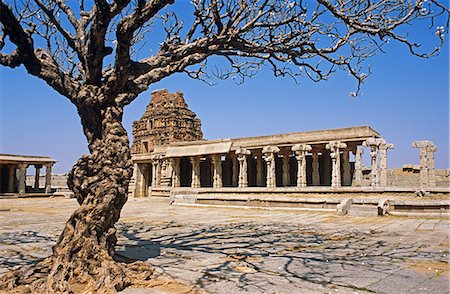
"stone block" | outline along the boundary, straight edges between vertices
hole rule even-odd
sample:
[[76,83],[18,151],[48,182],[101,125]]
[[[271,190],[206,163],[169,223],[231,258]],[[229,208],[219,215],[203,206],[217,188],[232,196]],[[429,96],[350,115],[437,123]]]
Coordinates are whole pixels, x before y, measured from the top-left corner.
[[353,203],[353,200],[351,199],[343,199],[336,207],[337,214],[340,215],[347,215]]

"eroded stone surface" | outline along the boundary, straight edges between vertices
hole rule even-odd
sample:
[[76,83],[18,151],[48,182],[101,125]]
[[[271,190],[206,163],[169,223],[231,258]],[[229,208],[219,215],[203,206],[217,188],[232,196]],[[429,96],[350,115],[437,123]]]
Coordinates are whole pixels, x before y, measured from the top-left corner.
[[[201,288],[210,293],[361,293],[367,292],[388,293],[445,293],[449,292],[448,239],[449,220],[388,217],[349,216],[341,217],[327,213],[272,210],[169,206],[166,200],[145,199],[132,199],[126,204],[118,226],[119,232],[118,253],[133,258],[145,260],[156,267],[158,275],[164,278],[175,279]],[[52,246],[70,214],[77,206],[74,199],[6,199],[0,202],[0,272],[25,264],[29,264],[49,254]],[[127,289],[124,293],[177,293],[176,287],[171,289]]]

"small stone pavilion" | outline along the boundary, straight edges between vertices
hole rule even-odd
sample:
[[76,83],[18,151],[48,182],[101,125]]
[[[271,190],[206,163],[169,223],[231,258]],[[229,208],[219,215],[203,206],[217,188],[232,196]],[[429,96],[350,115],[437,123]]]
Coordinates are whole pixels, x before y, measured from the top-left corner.
[[[133,189],[135,197],[146,197],[162,190],[169,191],[189,188],[194,190],[203,188],[216,189],[235,188],[239,191],[254,191],[253,187],[274,190],[282,187],[297,190],[313,186],[328,187],[333,190],[351,186],[356,187],[363,185],[363,172],[361,158],[365,148],[369,148],[373,169],[370,186],[381,187],[386,185],[387,150],[394,147],[381,138],[379,133],[367,126],[361,126],[346,128],[242,138],[211,140],[201,140],[200,120],[189,110],[180,92],[172,94],[165,90],[152,92],[152,98],[143,117],[133,124],[133,160],[135,165]],[[176,131],[170,131],[177,125]]]
[[[17,194],[19,195],[40,194],[44,196],[51,194],[51,175],[52,167],[57,161],[49,157],[39,156],[16,155],[6,154],[0,154],[0,195],[5,196]],[[32,165],[35,169],[35,178],[34,185],[31,187],[26,186],[26,178],[27,168]],[[43,167],[45,167],[45,186],[40,188],[39,184],[40,172]]]

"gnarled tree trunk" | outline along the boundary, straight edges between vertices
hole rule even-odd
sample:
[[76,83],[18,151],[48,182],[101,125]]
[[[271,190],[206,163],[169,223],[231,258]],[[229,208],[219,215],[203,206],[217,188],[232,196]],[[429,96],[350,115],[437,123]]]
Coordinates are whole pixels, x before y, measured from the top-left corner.
[[72,292],[72,288],[76,284],[83,288],[101,292],[114,292],[132,284],[139,283],[149,279],[153,271],[152,267],[148,264],[143,262],[135,262],[131,264],[118,263],[114,259],[114,247],[117,242],[115,224],[119,220],[121,210],[127,199],[128,186],[132,173],[131,155],[126,131],[122,125],[123,108],[111,105],[103,108],[79,107],[79,112],[89,145],[90,155],[83,155],[69,174],[68,182],[69,186],[74,192],[80,206],[71,216],[53,249],[53,255],[42,262],[27,272],[22,269],[4,277],[10,284],[11,288],[26,284],[35,284],[28,290],[42,292]]

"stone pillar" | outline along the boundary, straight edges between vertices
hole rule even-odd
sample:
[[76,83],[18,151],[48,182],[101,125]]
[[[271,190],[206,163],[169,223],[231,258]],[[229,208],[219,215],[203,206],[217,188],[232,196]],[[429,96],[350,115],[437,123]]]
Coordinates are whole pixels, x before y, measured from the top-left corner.
[[237,187],[238,185],[238,181],[239,177],[238,172],[239,174],[239,169],[237,157],[236,155],[232,156],[231,155],[232,165],[232,185],[233,187]]
[[355,157],[355,166],[354,177],[354,181],[353,185],[356,186],[362,186],[362,182],[363,178],[362,169],[363,165],[362,164],[362,156],[364,153],[364,149],[360,148],[357,148],[355,152],[356,152]]
[[153,187],[157,187],[158,183],[157,185],[157,160],[154,158],[152,161],[152,182],[151,186]]
[[191,187],[194,188],[199,188],[201,187],[200,182],[200,158],[196,156],[194,157],[190,157],[190,159],[192,167],[192,176]]
[[343,151],[342,157],[343,161],[343,177],[342,182],[344,186],[350,186],[351,184],[351,172],[350,167],[349,152],[350,152],[349,148],[345,148]]
[[162,168],[162,160],[158,158],[156,161],[156,186],[159,187],[161,186]]
[[219,155],[214,155],[212,156],[213,172],[213,187],[216,188],[220,188],[223,186],[222,175],[222,165],[221,156]]
[[295,152],[298,165],[297,178],[297,187],[306,187],[307,185],[306,161],[306,152],[310,152],[313,148],[309,145],[305,144],[297,144],[292,147],[292,151],[294,151]]
[[319,162],[318,149],[314,149],[313,147],[312,152],[312,185],[315,186],[319,186],[320,184],[320,173],[319,169],[320,167]]
[[19,175],[18,192],[19,194],[23,194],[25,193],[26,183],[26,174],[27,164],[23,163],[19,163],[18,165],[19,171]]
[[247,187],[248,187],[247,165],[247,158],[251,153],[248,149],[238,148],[235,153],[236,153],[238,162],[239,162],[239,179],[238,186],[242,188]]
[[276,165],[275,161],[276,157],[276,154],[280,152],[280,150],[278,147],[270,146],[265,146],[262,151],[264,160],[266,161],[267,167],[267,175],[266,182],[267,187],[272,188],[276,187]]
[[142,177],[143,177],[140,167],[136,162],[134,165],[133,176],[134,174],[135,183],[133,196],[136,197],[142,197],[141,193]]
[[434,153],[437,149],[433,142],[429,141],[416,141],[412,143],[412,147],[419,148],[420,152],[420,186],[423,190],[429,187],[435,187],[436,185],[434,159]]
[[256,163],[256,178],[257,186],[260,187],[264,186],[264,182],[263,165],[263,161],[262,154],[258,154],[257,156]]
[[38,192],[39,190],[40,171],[40,170],[42,166],[43,165],[35,165],[35,179],[34,188],[34,192]]
[[371,186],[380,186],[379,164],[379,160],[378,156],[379,146],[384,143],[386,143],[384,139],[380,138],[370,138],[363,142],[363,146],[370,147],[371,167],[371,177],[372,179]]
[[10,193],[14,193],[14,185],[16,174],[16,166],[12,165],[9,165],[8,168],[8,179],[7,192]]
[[51,177],[52,167],[53,163],[48,163],[46,164],[45,165],[46,169],[45,182],[45,192],[46,194],[50,194],[51,192]]
[[290,182],[290,174],[289,157],[291,153],[291,150],[288,148],[284,148],[282,151],[282,184],[284,187],[289,186]]
[[383,188],[387,186],[387,150],[392,148],[393,150],[394,146],[393,144],[389,144],[385,142],[382,142],[379,146],[380,162],[379,160],[380,180],[380,184]]
[[344,143],[339,142],[341,141],[332,141],[326,145],[326,149],[330,150],[330,156],[332,160],[332,171],[331,186],[334,187],[340,187],[341,185],[341,180],[340,159],[340,149],[346,148],[348,146]]
[[181,186],[180,171],[180,158],[173,158],[171,159],[172,169],[172,187],[176,188]]

